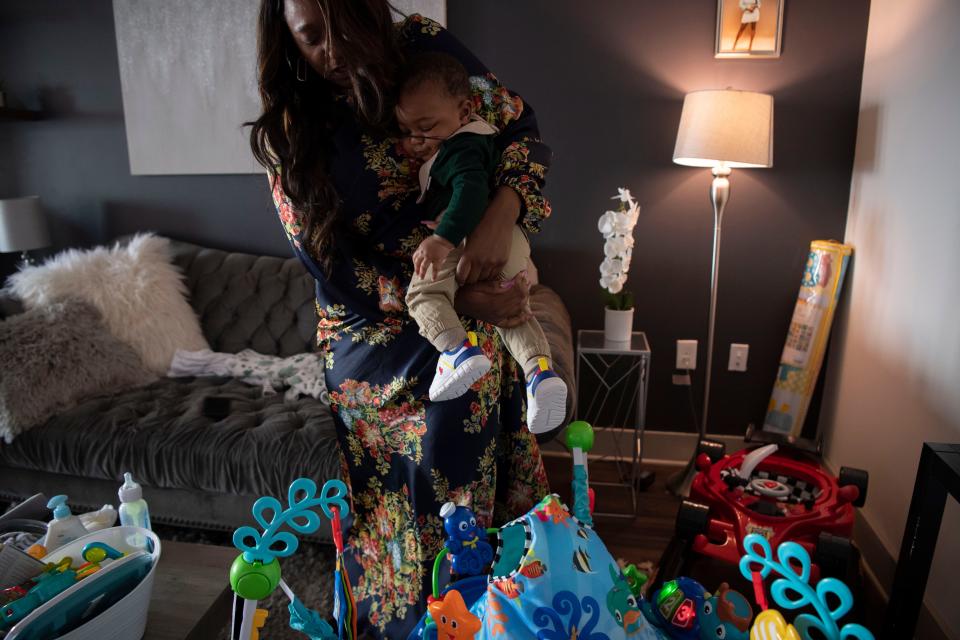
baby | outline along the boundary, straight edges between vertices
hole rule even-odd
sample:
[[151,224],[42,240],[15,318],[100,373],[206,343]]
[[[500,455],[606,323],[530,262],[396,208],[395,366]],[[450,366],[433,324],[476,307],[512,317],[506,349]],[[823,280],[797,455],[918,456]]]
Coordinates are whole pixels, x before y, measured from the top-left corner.
[[[441,354],[429,392],[430,400],[439,401],[460,397],[491,368],[491,363],[478,346],[476,335],[465,330],[453,306],[457,286],[455,271],[463,250],[464,240],[478,224],[488,204],[499,155],[495,148],[496,128],[474,114],[468,73],[456,59],[441,53],[424,53],[414,58],[406,68],[400,83],[396,113],[407,153],[424,161],[419,173],[421,192],[419,202],[423,202],[429,217],[438,219],[434,234],[422,241],[413,255],[415,271],[406,298],[408,309],[423,334]],[[526,377],[528,429],[535,434],[557,428],[565,416],[567,387],[551,368],[550,349],[539,323],[533,318],[518,327],[498,330],[512,356],[522,365]],[[530,249],[524,232],[514,225],[510,254],[501,276],[508,280],[527,267]]]

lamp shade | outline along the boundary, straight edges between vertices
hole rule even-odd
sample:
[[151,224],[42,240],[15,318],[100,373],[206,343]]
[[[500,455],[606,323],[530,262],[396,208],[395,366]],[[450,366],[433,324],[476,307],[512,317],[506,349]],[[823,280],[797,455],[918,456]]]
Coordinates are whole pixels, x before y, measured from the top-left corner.
[[20,198],[6,199],[0,199],[0,253],[29,251],[49,245],[49,234],[46,220],[38,195]]
[[748,168],[771,167],[773,163],[773,96],[754,92],[730,90],[706,90],[689,93],[685,96],[673,159],[676,164],[701,167],[713,167],[722,163],[731,168]]

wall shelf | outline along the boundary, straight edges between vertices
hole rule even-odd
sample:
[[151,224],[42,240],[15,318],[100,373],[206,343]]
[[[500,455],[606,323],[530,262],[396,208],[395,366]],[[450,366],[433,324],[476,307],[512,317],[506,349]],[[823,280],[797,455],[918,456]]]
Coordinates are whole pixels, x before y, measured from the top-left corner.
[[11,108],[7,107],[0,107],[0,121],[13,120],[39,120],[42,116],[41,112],[32,110]]

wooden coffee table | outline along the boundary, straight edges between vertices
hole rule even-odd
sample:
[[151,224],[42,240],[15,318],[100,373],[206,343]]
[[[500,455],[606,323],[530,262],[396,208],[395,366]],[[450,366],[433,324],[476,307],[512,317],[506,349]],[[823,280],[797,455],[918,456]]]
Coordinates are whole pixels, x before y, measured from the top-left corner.
[[156,572],[144,640],[209,640],[217,637],[221,630],[229,624],[232,607],[232,592],[229,585],[229,569],[239,552],[233,547],[228,547],[168,541],[162,541],[160,560]]

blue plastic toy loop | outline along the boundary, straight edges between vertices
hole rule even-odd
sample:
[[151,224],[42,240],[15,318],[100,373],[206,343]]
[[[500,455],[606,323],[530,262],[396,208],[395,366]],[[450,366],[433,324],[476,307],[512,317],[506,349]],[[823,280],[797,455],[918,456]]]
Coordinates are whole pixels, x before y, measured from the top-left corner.
[[[739,569],[745,579],[751,580],[754,570],[750,565],[760,565],[759,573],[765,580],[773,571],[781,576],[772,583],[771,596],[780,607],[791,610],[811,605],[818,615],[800,614],[795,621],[795,627],[805,640],[812,640],[810,629],[816,629],[829,640],[845,640],[849,638],[860,640],[874,640],[872,633],[859,624],[849,623],[838,629],[837,621],[853,607],[853,597],[849,589],[842,581],[832,578],[822,578],[815,589],[808,584],[811,574],[811,563],[809,555],[802,546],[794,542],[784,542],[777,548],[777,560],[773,560],[773,554],[769,541],[759,534],[750,534],[743,541],[745,552],[739,563]],[[834,595],[840,603],[832,610],[827,603],[827,595]],[[795,570],[792,561],[799,565],[799,572]],[[797,597],[791,597],[789,592],[795,593]]]
[[[299,478],[289,485],[287,498],[288,508],[283,510],[279,500],[269,496],[260,497],[253,505],[252,512],[255,519],[263,529],[262,533],[252,526],[239,527],[234,533],[233,543],[243,554],[244,560],[249,563],[259,561],[267,565],[277,558],[288,557],[295,552],[299,544],[298,538],[293,533],[279,530],[285,525],[302,535],[314,533],[321,526],[321,519],[313,509],[319,506],[328,519],[333,520],[337,511],[342,518],[349,514],[349,506],[345,498],[347,494],[346,484],[336,478],[326,481],[318,497],[316,482],[307,478]],[[254,544],[248,544],[246,540],[252,540]]]

